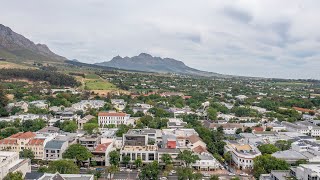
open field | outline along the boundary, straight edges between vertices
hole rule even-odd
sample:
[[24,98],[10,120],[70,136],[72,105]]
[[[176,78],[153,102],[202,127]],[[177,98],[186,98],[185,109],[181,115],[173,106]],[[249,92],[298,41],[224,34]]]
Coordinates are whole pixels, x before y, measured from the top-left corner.
[[90,90],[107,90],[116,89],[116,86],[108,82],[101,79],[85,79],[84,81],[85,85],[85,89]]
[[4,61],[0,61],[0,69],[3,68],[9,69],[12,68],[19,68],[23,69],[30,68],[30,67],[20,64],[17,64],[12,62]]
[[100,77],[96,74],[86,74],[85,77],[87,79],[100,79]]

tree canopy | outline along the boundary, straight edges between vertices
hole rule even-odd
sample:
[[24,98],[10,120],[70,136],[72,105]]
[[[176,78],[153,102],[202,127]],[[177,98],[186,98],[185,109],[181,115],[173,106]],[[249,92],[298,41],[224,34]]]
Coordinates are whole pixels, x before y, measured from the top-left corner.
[[79,144],[73,144],[68,147],[68,148],[63,154],[63,158],[70,159],[75,159],[77,163],[77,164],[81,165],[83,161],[85,161],[92,157],[92,155],[90,151],[85,147]]

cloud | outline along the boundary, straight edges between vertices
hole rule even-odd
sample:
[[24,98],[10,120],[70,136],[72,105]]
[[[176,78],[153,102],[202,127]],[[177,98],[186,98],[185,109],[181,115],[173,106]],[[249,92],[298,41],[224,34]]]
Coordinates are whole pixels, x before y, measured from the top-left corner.
[[201,0],[197,1],[171,0],[154,1],[146,0],[133,1],[129,0],[82,0],[66,0],[44,1],[30,0],[26,2],[17,0],[4,0],[1,4],[3,14],[0,18],[0,22],[10,27],[15,31],[24,35],[35,42],[45,43],[55,52],[68,58],[90,63],[108,60],[117,55],[126,56],[133,56],[143,52],[151,53],[156,56],[169,57],[181,60],[188,65],[198,69],[228,74],[271,77],[298,78],[320,78],[317,68],[320,64],[319,60],[320,34],[318,30],[320,26],[319,16],[320,2],[316,0],[263,0],[259,1],[245,0]]

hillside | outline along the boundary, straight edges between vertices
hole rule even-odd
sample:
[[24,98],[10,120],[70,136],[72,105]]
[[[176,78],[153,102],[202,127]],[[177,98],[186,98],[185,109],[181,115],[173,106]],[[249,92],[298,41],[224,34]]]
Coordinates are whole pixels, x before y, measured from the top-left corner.
[[0,24],[0,58],[18,60],[25,60],[42,61],[61,62],[65,60],[67,59],[54,53],[44,44],[36,44],[30,40],[19,34],[10,29],[10,28]]
[[150,55],[145,53],[142,53],[137,56],[131,57],[123,57],[117,56],[115,57],[111,60],[106,62],[96,63],[96,65],[112,67],[122,69],[141,71],[149,72],[168,73],[173,73],[193,75],[206,76],[225,76],[220,74],[202,71],[186,66],[182,61],[174,60],[176,59],[168,58],[154,57]]

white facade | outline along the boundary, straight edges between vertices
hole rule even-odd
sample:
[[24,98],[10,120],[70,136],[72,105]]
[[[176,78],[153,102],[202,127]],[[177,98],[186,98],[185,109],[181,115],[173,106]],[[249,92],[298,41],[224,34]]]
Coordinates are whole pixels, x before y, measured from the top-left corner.
[[225,152],[230,152],[232,157],[232,161],[237,165],[238,169],[253,169],[253,159],[258,156],[261,155],[261,152],[255,147],[251,145],[247,144],[232,144],[228,142],[226,146],[225,147]]
[[98,115],[98,122],[100,127],[104,127],[106,125],[114,124],[116,127],[121,124],[128,124],[130,118],[130,114],[123,113],[109,112],[100,112]]
[[2,179],[10,172],[15,172],[19,171],[22,172],[23,176],[28,172],[31,172],[31,164],[29,159],[19,159],[19,154],[18,152],[14,152],[0,151],[0,179]]
[[319,179],[320,175],[320,167],[319,169],[320,164],[303,164],[299,166],[294,170],[296,171],[292,171],[297,179],[302,180],[315,180]]

